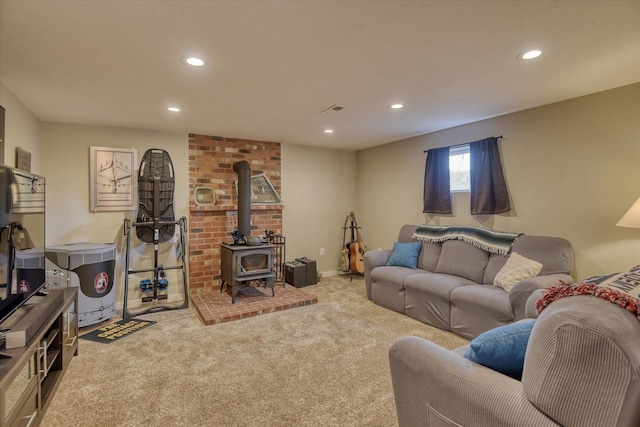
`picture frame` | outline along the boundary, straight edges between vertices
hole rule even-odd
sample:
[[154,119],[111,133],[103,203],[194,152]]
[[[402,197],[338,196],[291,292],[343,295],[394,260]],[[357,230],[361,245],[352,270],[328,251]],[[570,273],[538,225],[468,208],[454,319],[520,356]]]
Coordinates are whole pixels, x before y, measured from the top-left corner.
[[137,150],[133,148],[121,148],[90,146],[90,212],[113,211],[127,211],[136,209],[137,193],[137,180],[135,176],[137,159]]
[[19,147],[16,147],[16,168],[22,170],[26,172],[31,172],[31,153]]
[[26,171],[15,169],[12,175],[11,184],[11,213],[45,213],[45,178]]
[[[250,200],[252,205],[267,205],[282,204],[282,200],[267,176],[263,173],[251,176],[250,182],[251,188]],[[238,181],[235,181],[236,193],[238,195]]]

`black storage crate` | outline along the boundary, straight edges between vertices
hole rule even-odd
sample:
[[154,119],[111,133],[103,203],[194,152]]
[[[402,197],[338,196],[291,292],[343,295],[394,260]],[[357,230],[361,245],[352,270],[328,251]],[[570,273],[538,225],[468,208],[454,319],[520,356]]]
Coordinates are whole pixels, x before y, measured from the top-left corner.
[[317,274],[316,261],[309,259],[305,257],[295,259],[296,261],[303,263],[306,267],[306,285],[312,285],[317,283]]
[[284,263],[284,279],[285,283],[289,284],[298,288],[303,287],[307,285],[306,271],[307,269],[305,264],[297,261],[290,262]]

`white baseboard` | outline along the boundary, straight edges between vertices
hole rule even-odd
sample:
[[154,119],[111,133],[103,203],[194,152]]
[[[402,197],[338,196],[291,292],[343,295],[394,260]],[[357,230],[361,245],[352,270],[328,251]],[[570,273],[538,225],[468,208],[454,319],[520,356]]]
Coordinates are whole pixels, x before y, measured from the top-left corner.
[[326,277],[337,276],[338,274],[337,270],[331,270],[333,271],[329,271],[321,272],[321,277]]
[[[345,272],[334,270],[330,271],[320,272],[321,277],[326,278],[324,277],[339,276],[349,276],[352,274],[349,272]],[[364,277],[364,274],[361,274],[353,273],[353,276],[359,276]]]

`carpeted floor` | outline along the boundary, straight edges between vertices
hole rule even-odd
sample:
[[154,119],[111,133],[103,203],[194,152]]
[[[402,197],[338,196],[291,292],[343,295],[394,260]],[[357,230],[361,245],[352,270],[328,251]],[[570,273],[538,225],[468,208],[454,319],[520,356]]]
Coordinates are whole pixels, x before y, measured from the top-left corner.
[[422,336],[447,348],[454,348],[468,343],[464,338],[429,326],[375,305],[367,299],[362,278],[331,277],[304,289],[318,297],[319,303],[213,326],[204,326],[193,309],[161,312],[137,317],[159,322],[117,342],[102,344],[80,339],[79,354],[72,362],[42,422],[41,426],[90,426],[94,427],[141,426],[397,426],[387,353],[388,347],[398,338],[405,335]]

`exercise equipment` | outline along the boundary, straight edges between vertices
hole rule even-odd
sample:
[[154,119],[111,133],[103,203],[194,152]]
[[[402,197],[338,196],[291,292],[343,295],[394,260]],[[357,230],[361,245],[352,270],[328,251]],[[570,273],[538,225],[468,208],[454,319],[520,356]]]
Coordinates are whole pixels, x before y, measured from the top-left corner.
[[51,289],[71,287],[79,287],[78,294],[78,323],[80,327],[91,325],[107,320],[115,314],[116,298],[116,286],[115,269],[117,252],[115,243],[98,243],[82,242],[66,244],[47,246],[46,251],[45,269],[46,288]]
[[[150,149],[145,152],[141,161],[138,176],[138,200],[139,207],[135,223],[126,218],[124,222],[124,234],[126,238],[125,265],[126,270],[123,309],[123,319],[156,310],[182,309],[189,307],[188,294],[188,285],[185,261],[185,240],[186,218],[182,217],[176,221],[174,216],[173,205],[173,198],[175,182],[173,165],[170,156],[165,150],[157,149]],[[153,268],[135,269],[130,268],[131,227],[135,228],[137,238],[144,243],[153,244],[154,253],[153,262]],[[152,279],[142,279],[139,283],[142,303],[153,303],[139,311],[133,312],[128,309],[129,275],[149,272],[153,273]],[[171,304],[167,303],[169,282],[166,274],[166,270],[182,270],[183,292],[184,299],[181,304]],[[159,263],[158,254],[160,244],[169,242],[173,243],[176,225],[179,229],[179,239],[175,242],[178,265],[164,266]]]

